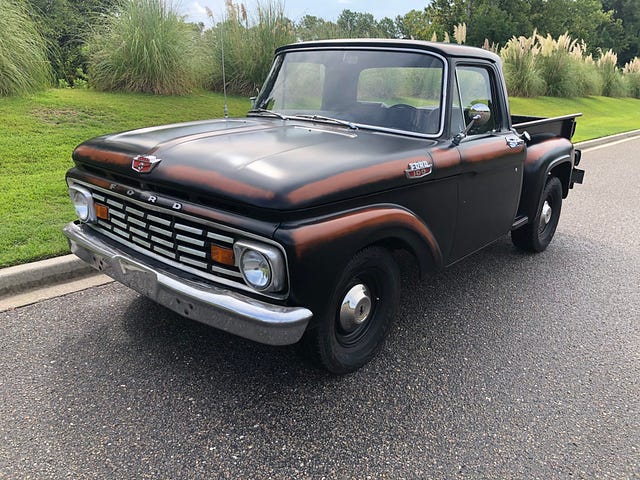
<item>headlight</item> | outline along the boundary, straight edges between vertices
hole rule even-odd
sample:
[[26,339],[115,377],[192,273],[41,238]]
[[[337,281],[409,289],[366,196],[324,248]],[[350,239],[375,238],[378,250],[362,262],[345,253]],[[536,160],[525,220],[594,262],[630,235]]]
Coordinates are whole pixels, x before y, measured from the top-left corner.
[[84,188],[72,184],[69,188],[69,194],[75,209],[77,215],[82,222],[95,222],[96,218],[94,204],[91,192]]
[[238,266],[245,281],[248,285],[257,290],[263,292],[274,292],[281,291],[285,285],[285,272],[284,259],[282,254],[276,247],[255,242],[245,241],[241,241],[234,244],[234,252],[235,256],[238,260]]
[[257,289],[262,290],[269,286],[271,281],[272,273],[270,265],[267,259],[259,252],[252,250],[245,250],[240,259],[240,267],[243,275],[248,284]]

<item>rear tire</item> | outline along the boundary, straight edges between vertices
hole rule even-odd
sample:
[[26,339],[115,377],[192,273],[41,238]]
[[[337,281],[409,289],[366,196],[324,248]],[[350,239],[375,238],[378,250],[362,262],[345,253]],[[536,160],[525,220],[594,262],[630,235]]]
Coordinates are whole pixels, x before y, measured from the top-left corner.
[[345,374],[356,370],[371,360],[383,344],[395,317],[400,293],[400,278],[398,265],[386,249],[379,247],[368,247],[355,255],[348,263],[331,295],[327,310],[320,317],[317,324],[305,334],[305,346],[314,363],[335,374]]
[[539,253],[545,250],[551,241],[555,233],[558,224],[561,211],[562,201],[562,186],[560,180],[556,177],[549,177],[540,197],[534,219],[524,226],[511,232],[511,238],[514,245],[522,250]]

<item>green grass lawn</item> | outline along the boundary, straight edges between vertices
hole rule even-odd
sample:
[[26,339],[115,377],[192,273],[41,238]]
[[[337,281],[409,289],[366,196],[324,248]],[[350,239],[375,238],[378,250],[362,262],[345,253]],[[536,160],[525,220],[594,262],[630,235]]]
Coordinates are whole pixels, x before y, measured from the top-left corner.
[[[0,227],[0,267],[8,266],[67,253],[68,247],[61,233],[62,226],[75,218],[64,180],[65,171],[72,166],[71,155],[73,148],[84,140],[101,134],[154,125],[222,116],[223,104],[221,94],[203,93],[177,97],[165,97],[136,94],[109,94],[87,90],[53,89],[44,93],[24,98],[0,98]],[[511,99],[512,113],[541,116],[552,116],[580,112],[585,115],[578,120],[577,141],[640,128],[640,100],[595,97],[584,99]],[[230,116],[242,116],[249,108],[248,98],[229,97]]]
[[[0,98],[0,202],[0,267],[8,266],[67,253],[68,247],[61,233],[62,226],[76,217],[68,196],[64,178],[66,170],[72,166],[71,153],[75,146],[88,138],[102,134],[153,125],[223,116],[222,95],[207,93],[170,97],[135,94],[115,94],[101,93],[90,90],[53,89],[44,93],[24,98]],[[247,98],[229,97],[229,115],[243,116],[251,105]]]
[[617,99],[605,97],[593,97],[568,99],[545,97],[540,97],[535,99],[513,98],[510,101],[511,114],[551,117],[575,113],[583,113],[582,117],[578,118],[576,132],[572,141],[578,142],[628,131],[640,129],[640,100],[631,98]]

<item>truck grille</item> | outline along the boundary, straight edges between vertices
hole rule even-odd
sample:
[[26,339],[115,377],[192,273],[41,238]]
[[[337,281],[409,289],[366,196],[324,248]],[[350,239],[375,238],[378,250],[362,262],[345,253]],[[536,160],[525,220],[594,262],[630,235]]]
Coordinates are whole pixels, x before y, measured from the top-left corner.
[[216,246],[225,249],[232,249],[236,239],[233,233],[199,222],[197,218],[175,215],[162,209],[151,209],[146,206],[118,195],[95,189],[88,185],[97,207],[104,206],[108,209],[107,218],[99,218],[96,224],[90,226],[111,239],[139,252],[201,277],[245,289],[247,288],[237,267],[218,263],[211,258],[211,247]]

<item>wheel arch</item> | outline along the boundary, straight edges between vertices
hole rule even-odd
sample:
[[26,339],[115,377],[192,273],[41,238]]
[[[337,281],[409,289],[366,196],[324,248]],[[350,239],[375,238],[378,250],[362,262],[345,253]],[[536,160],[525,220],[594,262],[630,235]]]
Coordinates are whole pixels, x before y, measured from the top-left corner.
[[567,198],[569,190],[572,167],[572,162],[571,157],[564,156],[551,163],[548,169],[548,175],[557,177],[560,181],[562,186],[563,192],[563,198]]
[[289,270],[292,300],[304,304],[321,304],[327,289],[355,254],[370,246],[380,246],[391,251],[399,249],[406,251],[416,259],[422,275],[442,268],[443,260],[439,244],[428,226],[412,212],[398,205],[383,204],[369,206],[295,225],[283,225],[276,233],[275,239],[283,244],[289,255]]
[[549,176],[555,176],[561,181],[564,199],[568,194],[574,159],[574,148],[571,142],[564,138],[554,138],[533,145],[528,149],[524,167],[523,187],[518,212],[518,216],[527,216],[531,222],[535,215],[539,197],[543,190]]

